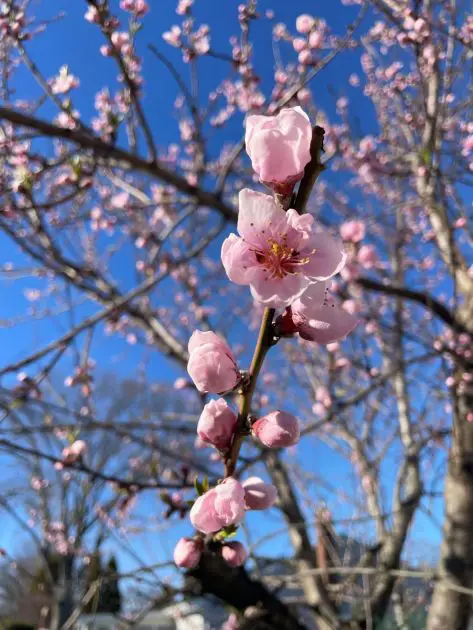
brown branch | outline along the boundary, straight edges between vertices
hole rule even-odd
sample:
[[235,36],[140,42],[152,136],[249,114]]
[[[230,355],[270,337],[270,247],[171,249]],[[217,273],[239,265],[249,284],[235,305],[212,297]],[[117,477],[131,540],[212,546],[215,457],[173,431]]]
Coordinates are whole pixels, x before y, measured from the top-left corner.
[[[174,484],[163,482],[152,482],[132,481],[120,478],[114,475],[110,475],[91,468],[82,461],[79,461],[71,465],[63,466],[69,470],[73,470],[84,473],[92,477],[92,479],[100,479],[104,481],[114,483],[122,489],[135,490],[140,490],[149,489],[154,490],[159,489],[176,490],[180,490],[186,487],[193,487],[193,484],[184,482],[181,484]],[[43,459],[54,464],[63,463],[62,459],[37,450],[26,447],[19,444],[10,442],[4,439],[0,439],[0,447]]]
[[166,182],[174,187],[179,191],[199,201],[201,205],[213,208],[219,212],[226,219],[236,223],[236,211],[224,201],[220,195],[204,190],[199,187],[189,184],[185,178],[164,166],[158,161],[149,161],[116,146],[109,144],[98,137],[81,131],[62,128],[42,120],[10,108],[0,106],[0,120],[7,120],[13,124],[33,129],[48,137],[62,139],[76,144],[82,148],[90,150],[96,154],[105,158],[117,161],[150,176]]
[[[250,608],[255,610],[258,614],[258,618],[250,621],[248,626],[255,629],[258,627],[276,630],[303,630],[304,626],[300,625],[296,617],[285,604],[280,601],[263,583],[252,579],[244,568],[232,568],[227,565],[220,555],[211,553],[205,551],[198,566],[186,574],[188,584],[191,578],[197,580],[204,593],[210,593],[243,613]],[[266,625],[257,625],[262,623]]]
[[293,206],[300,214],[304,213],[308,199],[318,177],[326,169],[320,160],[321,154],[324,150],[323,146],[325,130],[319,126],[315,126],[313,130],[310,151],[311,159],[305,168],[304,175],[299,186],[295,202]]
[[356,280],[356,283],[363,288],[369,290],[408,299],[424,306],[450,327],[457,332],[464,333],[468,333],[467,328],[454,317],[451,311],[435,298],[429,294],[414,290],[401,286],[396,286],[379,282],[369,278],[364,277]]

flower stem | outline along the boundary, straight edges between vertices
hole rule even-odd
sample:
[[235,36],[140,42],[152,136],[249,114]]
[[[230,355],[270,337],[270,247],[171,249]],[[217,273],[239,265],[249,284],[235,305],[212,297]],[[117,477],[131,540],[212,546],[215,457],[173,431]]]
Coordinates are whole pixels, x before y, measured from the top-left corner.
[[262,319],[258,338],[250,367],[248,383],[240,395],[238,420],[236,429],[231,447],[225,462],[225,478],[234,474],[240,450],[245,436],[247,432],[247,424],[248,418],[251,412],[251,405],[252,399],[256,386],[258,377],[264,361],[266,354],[273,342],[273,320],[276,309],[265,308]]

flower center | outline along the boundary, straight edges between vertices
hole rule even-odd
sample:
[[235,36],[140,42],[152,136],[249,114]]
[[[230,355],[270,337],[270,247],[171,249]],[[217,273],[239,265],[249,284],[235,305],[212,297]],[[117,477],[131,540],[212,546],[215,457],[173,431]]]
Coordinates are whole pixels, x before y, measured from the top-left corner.
[[269,249],[263,250],[258,250],[255,252],[258,262],[269,271],[271,277],[281,279],[290,274],[294,275],[300,272],[297,267],[305,264],[309,261],[309,257],[300,257],[300,253],[287,245],[287,236],[284,235],[279,242],[272,238],[268,240]]

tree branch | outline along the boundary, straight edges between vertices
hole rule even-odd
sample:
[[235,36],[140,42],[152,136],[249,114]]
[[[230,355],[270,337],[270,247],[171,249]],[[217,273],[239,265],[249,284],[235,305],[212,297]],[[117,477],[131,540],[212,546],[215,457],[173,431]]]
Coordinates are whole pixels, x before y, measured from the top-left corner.
[[170,184],[183,193],[199,201],[201,205],[213,208],[219,212],[226,219],[236,223],[236,211],[223,200],[220,195],[203,190],[199,187],[189,184],[185,178],[163,166],[159,161],[147,160],[132,154],[123,149],[107,143],[96,136],[82,131],[62,128],[37,118],[22,113],[13,109],[0,106],[0,120],[6,120],[14,124],[36,130],[45,136],[75,143],[82,148],[90,150],[96,154],[108,159],[112,159],[125,164],[129,167]]

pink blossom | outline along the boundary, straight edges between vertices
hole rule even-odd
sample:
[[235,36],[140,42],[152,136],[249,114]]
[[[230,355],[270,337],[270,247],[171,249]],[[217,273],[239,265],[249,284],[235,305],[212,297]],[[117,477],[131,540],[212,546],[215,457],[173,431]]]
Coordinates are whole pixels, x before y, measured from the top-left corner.
[[473,135],[468,135],[463,141],[463,147],[462,154],[465,156],[469,155],[468,154],[473,152]]
[[99,24],[100,20],[99,13],[96,7],[89,5],[88,9],[84,16],[84,18],[88,21],[92,23],[94,22]]
[[58,76],[51,80],[51,91],[55,94],[63,94],[68,92],[79,85],[79,81],[76,77],[69,73],[67,66],[62,66],[59,72],[59,76]]
[[113,50],[111,46],[107,45],[103,44],[105,45],[100,46],[100,52],[103,56],[108,57],[112,56]]
[[238,567],[244,564],[247,558],[247,552],[244,546],[240,542],[236,541],[232,541],[224,544],[221,548],[221,553],[223,558],[227,564],[233,567]]
[[68,129],[74,129],[77,125],[76,119],[80,118],[79,117],[79,113],[77,110],[73,110],[70,114],[62,110],[57,116],[55,120],[56,124],[61,127]]
[[313,61],[312,53],[308,50],[304,50],[299,53],[298,58],[299,63],[300,63],[304,65],[308,65],[312,63]]
[[121,9],[134,13],[138,17],[144,17],[149,10],[149,6],[145,0],[121,0],[120,5]]
[[213,400],[205,405],[199,420],[197,427],[198,436],[205,442],[209,443],[221,450],[228,448],[236,426],[237,420],[237,415],[233,412],[224,399],[221,398],[217,400]]
[[274,485],[265,483],[262,479],[256,476],[254,476],[245,480],[242,485],[245,490],[245,501],[248,508],[252,510],[264,510],[272,506],[276,500],[277,496],[277,491]]
[[366,231],[364,222],[357,220],[351,220],[343,223],[340,227],[340,235],[344,241],[349,241],[355,243],[360,242],[365,236]]
[[207,534],[215,532],[230,525],[238,523],[243,519],[245,511],[245,493],[241,483],[232,477],[228,477],[221,483],[198,498],[191,509],[190,514],[190,519],[194,527],[200,531]]
[[111,197],[110,202],[111,206],[112,206],[117,209],[125,209],[129,201],[129,194],[126,192],[119,192],[121,193],[117,193]]
[[292,43],[293,45],[294,50],[298,53],[299,53],[305,49],[306,49],[307,45],[306,39],[302,38],[295,38]]
[[274,411],[259,419],[252,425],[252,433],[266,446],[272,448],[286,447],[294,445],[299,441],[300,435],[300,427],[298,419],[290,413],[279,411]]
[[357,257],[358,262],[362,267],[366,269],[370,269],[374,267],[378,263],[378,259],[374,245],[363,245],[358,252]]
[[201,25],[198,30],[194,33],[193,38],[194,50],[198,55],[202,55],[207,54],[210,49],[210,42],[209,29],[208,25]]
[[193,0],[179,0],[179,1],[178,5],[176,9],[176,13],[180,15],[185,15],[189,10],[193,3]]
[[297,331],[302,338],[322,344],[326,344],[343,339],[355,328],[358,322],[356,317],[338,305],[328,294],[324,283],[313,283],[308,288],[292,305],[285,317],[290,316]]
[[179,567],[184,568],[191,569],[197,566],[201,557],[203,546],[202,541],[191,538],[181,538],[176,545],[173,554],[175,564]]
[[286,38],[288,35],[288,33],[286,25],[282,23],[277,23],[273,28],[273,34],[275,39],[277,40]]
[[187,379],[182,377],[178,377],[174,382],[174,386],[173,384],[174,389],[179,390],[185,389],[188,385],[189,383]]
[[300,34],[308,34],[313,27],[315,22],[313,17],[307,14],[303,14],[298,16],[296,20],[296,29]]
[[240,375],[233,355],[226,342],[213,332],[207,332],[195,331],[190,338],[188,346],[189,358],[187,370],[198,390],[202,392],[219,393],[231,390],[236,386],[240,379]]
[[311,33],[309,37],[309,46],[314,49],[319,48],[320,48],[323,42],[324,37],[324,33],[322,31],[316,30]]
[[63,460],[63,464],[72,464],[80,460],[82,456],[87,450],[87,444],[81,440],[77,440],[72,444],[68,447],[64,448],[62,452]]
[[316,400],[322,404],[326,408],[330,408],[332,404],[332,399],[329,391],[325,386],[320,386],[316,388],[315,395]]
[[297,93],[297,99],[302,103],[306,104],[310,102],[312,97],[311,91],[310,90],[306,88],[301,88]]
[[360,85],[360,80],[359,76],[354,73],[352,74],[351,74],[349,78],[349,82],[351,86],[356,87]]
[[312,128],[309,118],[300,107],[283,109],[277,116],[252,115],[247,118],[245,140],[247,152],[251,160],[253,168],[262,182],[278,191],[292,190],[293,185],[302,177],[305,165],[310,161],[310,147],[312,136]]
[[114,47],[119,51],[126,53],[129,51],[130,43],[130,38],[129,33],[121,31],[114,31],[111,36],[111,41]]
[[175,25],[171,27],[171,30],[163,33],[163,39],[170,45],[176,47],[180,47],[181,43],[181,30],[179,26]]
[[229,279],[237,284],[249,285],[254,299],[269,306],[277,308],[288,305],[303,293],[309,284],[315,280],[325,280],[339,272],[345,263],[346,256],[340,244],[324,232],[313,230],[313,217],[307,214],[302,216],[291,208],[286,212],[268,195],[245,189],[239,195],[238,237],[233,233],[224,242],[222,248],[222,261]]

